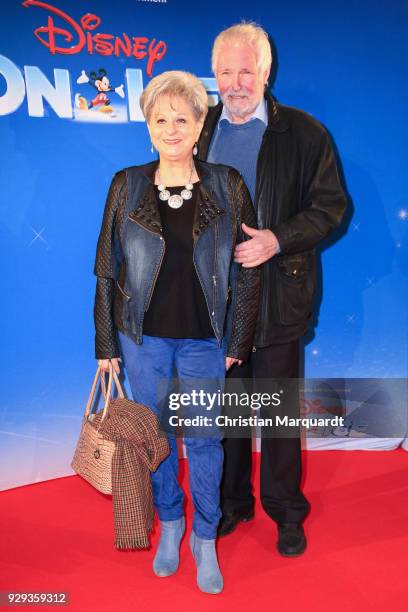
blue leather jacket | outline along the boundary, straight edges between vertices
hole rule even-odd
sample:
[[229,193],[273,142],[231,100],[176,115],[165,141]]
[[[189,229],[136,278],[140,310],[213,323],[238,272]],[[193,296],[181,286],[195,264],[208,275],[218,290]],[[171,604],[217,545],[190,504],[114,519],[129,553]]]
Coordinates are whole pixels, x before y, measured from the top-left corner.
[[[97,280],[94,314],[96,331],[95,354],[98,359],[118,357],[120,353],[116,335],[117,328],[140,345],[143,340],[143,320],[151,299],[166,249],[155,192],[154,176],[158,161],[146,165],[129,167],[114,175],[108,195],[97,250],[94,270]],[[224,336],[227,336],[227,355],[246,360],[251,349],[257,320],[260,272],[258,268],[243,268],[233,261],[234,245],[246,238],[241,229],[241,222],[256,228],[255,215],[247,188],[240,174],[231,167],[195,161],[200,180],[195,218],[193,224],[193,261],[206,301],[214,333],[220,345]]]

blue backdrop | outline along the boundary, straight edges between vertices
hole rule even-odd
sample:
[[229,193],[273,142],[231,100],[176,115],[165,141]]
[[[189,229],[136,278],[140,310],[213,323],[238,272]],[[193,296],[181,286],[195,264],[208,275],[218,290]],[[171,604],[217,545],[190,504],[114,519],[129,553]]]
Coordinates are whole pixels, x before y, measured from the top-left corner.
[[[200,4],[180,0],[150,1],[124,0],[116,5],[105,0],[53,0],[49,2],[8,0],[2,3],[0,27],[0,150],[3,325],[2,342],[3,401],[0,416],[1,467],[0,488],[70,473],[69,463],[78,432],[79,420],[95,368],[92,312],[95,280],[92,273],[96,242],[106,194],[113,173],[122,167],[151,160],[150,144],[137,100],[148,77],[169,69],[191,70],[206,82],[211,102],[218,100],[209,62],[213,39],[220,30],[242,19],[258,21],[272,36],[276,49],[273,91],[279,101],[308,111],[327,126],[336,143],[352,205],[346,235],[325,245],[322,254],[322,298],[314,337],[310,337],[306,352],[307,377],[405,377],[407,368],[407,238],[408,218],[406,137],[408,3],[395,0],[386,4],[378,0],[308,2],[289,0],[284,3],[249,2],[220,3],[213,0]],[[104,67],[114,89],[110,94],[112,113],[77,108],[79,95],[89,101],[97,94],[83,76]]]

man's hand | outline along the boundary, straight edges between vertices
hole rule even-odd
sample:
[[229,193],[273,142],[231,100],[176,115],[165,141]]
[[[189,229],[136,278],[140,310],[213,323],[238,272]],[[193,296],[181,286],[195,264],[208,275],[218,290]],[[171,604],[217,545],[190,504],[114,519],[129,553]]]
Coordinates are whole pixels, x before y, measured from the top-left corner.
[[109,371],[109,362],[111,362],[113,368],[118,375],[120,372],[119,360],[118,358],[114,358],[112,359],[104,359],[98,360],[98,364],[100,368],[101,367],[102,371],[107,372]]
[[227,355],[226,360],[226,370],[229,370],[233,364],[238,363],[239,366],[242,365],[243,361],[235,358],[229,357]]
[[279,250],[279,245],[276,237],[271,230],[267,229],[258,230],[250,227],[243,223],[241,228],[251,239],[236,245],[234,253],[234,259],[236,263],[241,263],[244,268],[250,268],[258,266],[274,256]]

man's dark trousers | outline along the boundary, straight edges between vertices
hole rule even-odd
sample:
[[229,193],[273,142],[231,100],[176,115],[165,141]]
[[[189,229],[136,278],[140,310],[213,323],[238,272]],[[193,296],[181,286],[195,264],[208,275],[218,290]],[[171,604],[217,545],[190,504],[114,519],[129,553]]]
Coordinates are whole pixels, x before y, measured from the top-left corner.
[[[310,505],[300,489],[302,468],[301,467],[301,446],[300,437],[268,437],[262,437],[261,455],[260,492],[262,505],[266,513],[277,523],[302,522],[310,510]],[[241,510],[250,510],[254,504],[251,482],[252,460],[252,442],[250,438],[232,438],[224,438],[224,468],[221,492],[222,500],[222,512],[226,514]],[[264,379],[298,378],[300,365],[300,340],[290,342],[256,349],[252,354],[250,361],[240,366],[235,365],[228,374],[227,378]],[[298,393],[292,400],[298,404]]]

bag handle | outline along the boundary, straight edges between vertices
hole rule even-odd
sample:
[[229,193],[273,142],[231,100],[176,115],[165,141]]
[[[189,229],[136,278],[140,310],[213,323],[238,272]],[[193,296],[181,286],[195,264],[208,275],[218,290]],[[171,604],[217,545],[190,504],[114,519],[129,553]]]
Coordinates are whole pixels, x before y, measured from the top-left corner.
[[[125,397],[124,391],[117,374],[114,368],[112,366],[113,372],[113,377],[117,390],[118,396],[120,399],[124,399]],[[105,374],[102,370],[101,375],[101,386],[102,392],[106,403],[107,392],[106,387],[105,377]]]
[[121,399],[125,398],[124,392],[116,372],[113,368],[111,362],[109,362],[109,371],[108,386],[106,390],[105,375],[103,370],[98,366],[91,389],[89,397],[85,409],[84,418],[87,419],[89,415],[94,398],[95,393],[98,380],[100,377],[102,392],[104,397],[105,403],[101,420],[102,422],[105,418],[110,404],[112,389],[112,383],[114,379],[118,394]]

